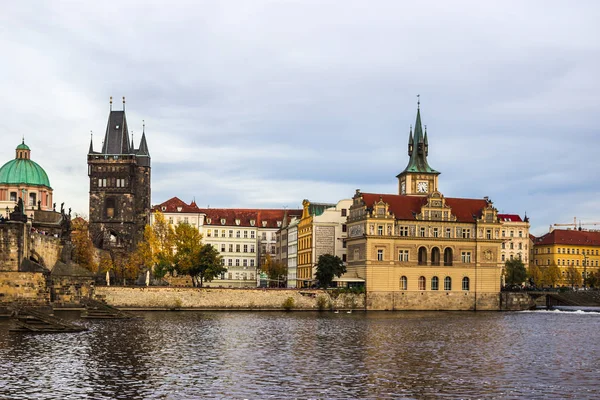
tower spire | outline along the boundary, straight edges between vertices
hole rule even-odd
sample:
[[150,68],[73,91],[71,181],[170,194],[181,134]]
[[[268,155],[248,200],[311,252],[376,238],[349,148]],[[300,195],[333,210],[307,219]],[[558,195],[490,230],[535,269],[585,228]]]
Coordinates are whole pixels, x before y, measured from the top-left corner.
[[411,156],[413,151],[414,144],[412,128],[412,125],[410,125],[409,137],[408,148],[408,155]]
[[93,133],[94,132],[90,131],[90,135],[91,137],[90,141],[90,145],[88,153],[89,154],[93,153]]

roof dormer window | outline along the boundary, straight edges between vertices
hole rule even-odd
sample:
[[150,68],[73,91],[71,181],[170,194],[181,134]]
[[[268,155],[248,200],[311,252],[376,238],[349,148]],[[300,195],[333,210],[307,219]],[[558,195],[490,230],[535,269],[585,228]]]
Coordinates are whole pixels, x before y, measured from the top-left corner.
[[211,224],[211,218],[207,218],[206,220],[207,224]]
[[166,206],[162,206],[161,209],[164,213],[166,210]]
[[239,226],[241,222],[240,219],[236,219],[235,221],[236,225],[238,225]]
[[226,221],[226,219],[225,218],[221,218],[220,221],[222,225],[225,225]]
[[253,226],[255,226],[255,222],[257,222],[253,219],[250,220],[250,225]]
[[182,207],[180,206],[178,206],[177,209],[178,212],[181,212],[182,211]]
[[277,227],[281,227],[282,223],[282,221],[277,221]]
[[265,227],[267,226],[267,221],[262,221],[262,226]]

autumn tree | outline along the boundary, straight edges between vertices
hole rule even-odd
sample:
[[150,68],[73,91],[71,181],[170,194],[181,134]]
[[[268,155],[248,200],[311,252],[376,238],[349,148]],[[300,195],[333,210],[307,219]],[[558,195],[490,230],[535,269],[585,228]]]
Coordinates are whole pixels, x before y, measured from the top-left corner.
[[559,267],[554,263],[550,264],[552,265],[541,267],[542,273],[542,277],[541,284],[545,286],[549,286],[554,287],[560,282],[561,278],[561,272]]
[[530,265],[527,276],[528,276],[535,286],[537,286],[541,285],[542,281],[542,276],[543,274],[541,268],[536,265]]
[[152,225],[146,225],[144,231],[143,240],[138,243],[135,253],[132,256],[132,262],[136,263],[141,269],[148,268],[153,269],[153,275],[158,278],[162,278],[167,272],[172,272],[174,260],[173,254],[175,236],[175,232],[172,226],[166,220],[163,214],[159,212],[155,212],[154,217],[154,221]]
[[73,218],[72,225],[71,242],[73,247],[72,252],[72,261],[94,273],[98,272],[98,265],[95,259],[95,248],[89,235],[88,226],[88,222],[84,219],[80,217]]
[[326,288],[330,286],[333,281],[334,276],[339,277],[346,272],[346,268],[342,260],[337,256],[336,256],[329,254],[319,256],[316,268],[316,278],[318,282],[320,287]]
[[175,229],[174,240],[175,246],[174,267],[178,274],[187,275],[191,277],[193,286],[198,286],[202,287],[204,281],[209,281],[227,270],[222,265],[221,258],[217,250],[211,245],[201,243],[202,236],[196,228],[186,223],[179,223]]
[[262,272],[266,273],[269,279],[269,286],[272,287],[276,285],[278,286],[283,283],[284,287],[287,277],[287,268],[284,263],[278,260],[273,259],[270,254],[267,254],[264,263],[262,267]]
[[566,273],[566,279],[568,284],[572,287],[581,285],[583,281],[582,275],[581,274],[575,266],[571,265],[567,268]]
[[516,258],[505,261],[505,280],[508,285],[521,285],[525,280],[527,275],[525,267],[521,259],[519,258]]

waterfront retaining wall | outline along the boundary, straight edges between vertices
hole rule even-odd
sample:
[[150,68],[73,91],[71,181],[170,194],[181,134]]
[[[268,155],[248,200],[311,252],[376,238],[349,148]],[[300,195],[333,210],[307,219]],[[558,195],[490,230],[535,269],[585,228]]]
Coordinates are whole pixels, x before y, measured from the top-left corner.
[[372,292],[367,294],[367,310],[448,310],[452,311],[467,310],[496,311],[500,310],[500,299],[499,294],[490,293],[478,294],[476,298],[475,294],[470,292],[423,291],[415,292],[394,292]]
[[269,289],[236,289],[214,288],[164,287],[133,287],[99,286],[95,288],[95,299],[104,300],[108,304],[119,308],[136,309],[184,309],[229,310],[279,310],[284,309],[283,303],[292,297],[294,310],[343,309],[365,309],[364,294],[339,293],[322,290],[291,290]]
[[501,304],[501,309],[504,311],[516,311],[527,310],[532,309],[536,307],[536,303],[534,298],[527,293],[515,292],[500,292]]
[[0,272],[0,305],[6,305],[43,306],[47,306],[50,302],[50,292],[47,286],[46,277],[44,273],[18,272]]

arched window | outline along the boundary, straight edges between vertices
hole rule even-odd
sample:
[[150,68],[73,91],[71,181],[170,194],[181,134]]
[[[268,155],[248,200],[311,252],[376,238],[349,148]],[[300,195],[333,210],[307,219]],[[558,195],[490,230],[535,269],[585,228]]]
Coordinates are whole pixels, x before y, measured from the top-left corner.
[[431,265],[440,265],[440,252],[439,248],[435,247],[434,247],[431,252]]
[[407,278],[406,276],[402,276],[400,279],[400,290],[407,290]]
[[116,203],[114,198],[108,198],[107,200],[106,198],[105,209],[105,213],[108,218],[116,217],[117,214],[116,209]]
[[418,281],[419,289],[420,290],[425,290],[426,288],[426,280],[424,276],[420,276]]
[[462,280],[462,290],[465,291],[469,291],[470,289],[470,281],[468,277],[464,277]]
[[447,266],[452,266],[453,264],[453,255],[452,248],[449,247],[444,250],[444,265]]
[[420,247],[418,251],[418,265],[426,265],[427,263],[427,251],[425,247]]
[[444,290],[449,291],[451,290],[452,286],[451,278],[449,277],[445,277],[444,284]]
[[439,290],[439,278],[436,276],[434,276],[431,280],[431,288],[432,292],[434,289],[435,291]]

